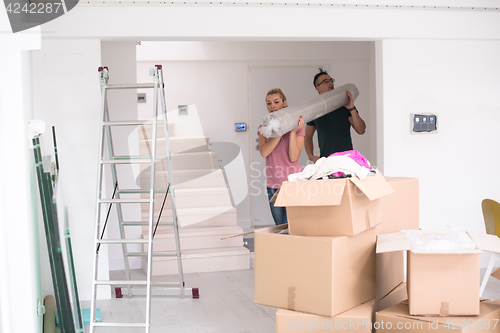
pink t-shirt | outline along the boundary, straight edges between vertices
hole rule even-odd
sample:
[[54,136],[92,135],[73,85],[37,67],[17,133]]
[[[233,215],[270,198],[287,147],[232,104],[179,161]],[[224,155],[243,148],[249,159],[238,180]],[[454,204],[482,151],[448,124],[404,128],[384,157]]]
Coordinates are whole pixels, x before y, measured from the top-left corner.
[[[267,187],[272,188],[279,188],[284,180],[285,182],[289,174],[301,172],[302,170],[299,159],[295,162],[291,162],[288,153],[289,147],[290,131],[282,136],[281,140],[272,152],[266,159],[266,165]],[[296,136],[305,136],[305,130],[303,126],[297,133]],[[266,143],[272,138],[266,138]]]

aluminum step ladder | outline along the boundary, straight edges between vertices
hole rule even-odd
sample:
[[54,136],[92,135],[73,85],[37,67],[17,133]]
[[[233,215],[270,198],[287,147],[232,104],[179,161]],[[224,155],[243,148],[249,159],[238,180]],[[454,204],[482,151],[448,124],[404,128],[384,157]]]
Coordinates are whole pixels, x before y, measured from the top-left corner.
[[[118,84],[114,85],[108,84],[109,72],[108,67],[98,67],[102,97],[101,110],[101,127],[99,155],[100,156],[97,183],[97,195],[94,249],[93,274],[90,324],[92,329],[99,327],[131,327],[144,328],[146,333],[150,332],[151,300],[151,295],[174,296],[191,296],[196,299],[200,296],[197,288],[186,288],[183,275],[173,177],[163,79],[162,66],[157,64],[152,72],[154,83],[126,85]],[[96,308],[97,287],[103,285],[116,286],[116,296],[120,298],[122,293],[130,296],[137,295],[146,295],[146,311],[145,322],[137,323],[115,323],[102,321],[97,323],[95,316]],[[112,121],[109,116],[107,98],[109,90],[122,89],[143,89],[146,88],[154,89],[154,94],[152,119],[147,121]],[[114,151],[111,130],[115,126],[152,126],[151,148],[149,156],[115,156]],[[161,193],[170,194],[173,222],[156,223],[162,225],[169,225],[174,227],[176,251],[168,252],[153,252],[155,193]],[[121,244],[124,258],[126,274],[126,280],[98,280],[98,265],[99,249],[102,244]],[[118,182],[116,164],[142,164],[149,164],[151,169],[150,188],[146,190],[142,189],[121,189]],[[153,256],[176,257],[178,263],[179,277],[179,282],[151,282]],[[116,207],[120,233],[120,239],[103,239],[106,223],[101,229],[101,212],[105,204],[110,210],[113,203]],[[146,202],[149,206],[149,217],[147,222],[130,222],[124,221],[121,205],[131,203],[140,204]],[[129,257],[147,257],[147,267],[146,280],[130,280]],[[155,190],[155,164],[159,161],[166,162],[168,169],[168,190]],[[126,239],[125,227],[137,225],[145,225],[149,226],[148,239]],[[109,165],[111,169],[111,175],[115,190],[111,198],[102,198],[103,174],[105,165]],[[157,128],[159,124],[163,125],[166,150],[166,156],[156,156]],[[127,252],[127,244],[138,244],[147,245],[147,252]],[[123,198],[121,194],[140,194],[148,192],[149,198]],[[107,146],[108,158],[105,160],[105,146]],[[160,114],[158,105],[160,99]]]

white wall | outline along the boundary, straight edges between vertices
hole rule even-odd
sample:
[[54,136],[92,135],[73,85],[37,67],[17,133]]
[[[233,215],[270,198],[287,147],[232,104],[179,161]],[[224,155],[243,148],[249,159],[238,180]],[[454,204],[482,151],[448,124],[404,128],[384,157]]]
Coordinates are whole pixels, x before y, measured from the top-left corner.
[[[149,69],[156,64],[163,64],[168,111],[182,104],[195,104],[204,134],[213,142],[228,142],[235,143],[241,148],[246,167],[246,176],[251,177],[250,168],[257,130],[251,127],[251,118],[249,102],[249,67],[278,67],[308,65],[325,67],[336,80],[337,85],[352,83],[356,84],[361,93],[355,104],[368,125],[368,132],[363,137],[353,133],[353,145],[376,165],[376,154],[370,151],[375,144],[375,106],[370,103],[375,93],[372,69],[373,49],[370,42],[143,42],[137,47],[138,71],[139,82],[148,82]],[[243,227],[249,227],[252,207],[248,196],[238,207],[238,224]],[[235,122],[246,122],[250,127],[247,132],[234,132]],[[311,98],[318,95],[312,84],[312,76],[309,94]],[[264,101],[261,108],[265,108]],[[147,108],[147,104],[140,107]]]
[[36,332],[41,331],[42,317],[37,315],[37,302],[43,302],[41,291],[38,259],[37,236],[38,213],[36,180],[34,172],[33,154],[29,147],[31,142],[28,138],[27,121],[31,118],[33,111],[31,93],[31,71],[28,50],[40,49],[41,34],[39,28],[31,29],[28,34],[17,36],[7,33],[10,29],[6,12],[0,12],[0,43],[2,47],[0,54],[0,72],[2,76],[0,83],[0,155],[3,159],[0,163],[0,332]]
[[[420,181],[420,222],[422,229],[445,229],[448,222],[475,232],[484,232],[484,224],[481,209],[481,201],[485,198],[500,199],[500,179],[497,166],[500,162],[500,156],[497,152],[500,139],[498,128],[500,121],[500,41],[398,40],[387,40],[382,42],[383,99],[383,142],[383,162],[386,175],[419,177]],[[438,134],[411,135],[409,129],[410,113],[428,112],[437,114]]]
[[[52,125],[56,126],[60,172],[65,174],[65,183],[63,189],[66,196],[65,203],[68,207],[70,228],[77,281],[81,300],[89,300],[91,292],[95,216],[96,183],[98,167],[98,156],[100,121],[100,90],[97,69],[101,64],[100,40],[83,40],[73,41],[43,40],[42,50],[34,53],[32,65],[33,73],[34,118],[44,120],[49,130]],[[100,278],[106,279],[108,274],[107,248],[102,247],[99,264]],[[52,139],[46,138],[42,148],[45,154],[52,154]],[[110,297],[110,288],[104,287],[98,297]]]

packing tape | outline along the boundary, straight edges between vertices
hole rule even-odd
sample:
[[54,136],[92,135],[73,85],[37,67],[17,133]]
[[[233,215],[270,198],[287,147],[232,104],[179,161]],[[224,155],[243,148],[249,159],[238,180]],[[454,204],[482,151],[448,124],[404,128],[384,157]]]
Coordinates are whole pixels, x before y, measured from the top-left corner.
[[290,310],[295,310],[295,296],[296,294],[295,287],[289,287],[288,290],[288,307],[286,307]]
[[448,316],[449,314],[449,302],[442,302],[441,305],[440,311],[440,315],[444,316]]

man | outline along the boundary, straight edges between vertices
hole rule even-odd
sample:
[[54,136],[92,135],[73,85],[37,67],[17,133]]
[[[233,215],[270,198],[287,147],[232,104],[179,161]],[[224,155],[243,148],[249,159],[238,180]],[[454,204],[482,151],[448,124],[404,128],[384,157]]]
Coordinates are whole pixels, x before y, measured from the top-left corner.
[[[321,157],[327,157],[334,153],[353,149],[350,131],[351,125],[359,135],[364,134],[366,127],[365,123],[358,113],[351,94],[347,90],[348,103],[341,107],[319,118],[307,123],[304,143],[306,151],[310,160],[315,163]],[[334,81],[328,73],[320,69],[319,73],[315,75],[313,83],[319,94],[325,93],[334,89]],[[320,151],[320,157],[314,155],[313,136],[316,130],[318,131],[318,140]]]

